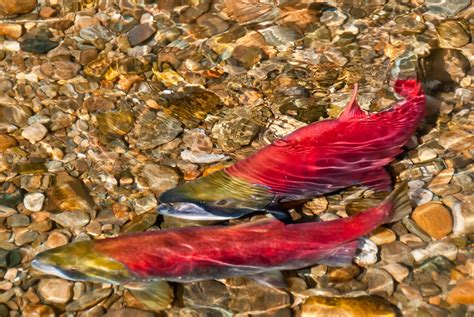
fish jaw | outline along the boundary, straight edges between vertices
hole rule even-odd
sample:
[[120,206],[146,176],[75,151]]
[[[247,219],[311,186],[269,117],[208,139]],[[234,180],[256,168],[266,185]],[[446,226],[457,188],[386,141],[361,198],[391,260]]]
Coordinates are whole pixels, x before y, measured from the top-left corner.
[[230,175],[223,169],[214,173],[185,184],[162,193],[159,199],[162,204],[158,209],[159,213],[180,218],[192,220],[221,220],[238,218],[246,214],[265,209],[269,205],[273,202],[275,195],[269,188],[257,184],[253,184],[246,181]]
[[44,273],[75,281],[87,281],[104,283],[119,284],[123,283],[131,279],[132,275],[126,266],[118,261],[98,251],[94,250],[94,241],[81,241],[44,251],[36,255],[31,264],[33,268]]
[[160,214],[177,218],[197,221],[220,220],[224,221],[225,220],[234,219],[242,216],[234,213],[230,215],[221,215],[210,212],[204,208],[196,204],[185,202],[177,202],[175,203],[164,203],[159,205],[157,210],[159,214]]

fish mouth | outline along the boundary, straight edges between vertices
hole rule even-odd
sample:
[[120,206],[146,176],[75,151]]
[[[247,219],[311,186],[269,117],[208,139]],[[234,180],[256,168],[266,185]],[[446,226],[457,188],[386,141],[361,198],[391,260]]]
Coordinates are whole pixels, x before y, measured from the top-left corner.
[[67,270],[61,269],[55,265],[47,263],[46,261],[41,259],[42,254],[40,254],[34,258],[31,263],[32,268],[41,272],[45,274],[56,276],[64,279],[71,280],[86,280],[88,279],[87,275],[75,270]]
[[163,203],[158,206],[157,211],[160,214],[174,217],[183,219],[200,221],[213,220],[226,220],[238,218],[242,215],[240,214],[223,214],[217,211],[211,211],[197,204],[189,202],[175,202],[171,203]]

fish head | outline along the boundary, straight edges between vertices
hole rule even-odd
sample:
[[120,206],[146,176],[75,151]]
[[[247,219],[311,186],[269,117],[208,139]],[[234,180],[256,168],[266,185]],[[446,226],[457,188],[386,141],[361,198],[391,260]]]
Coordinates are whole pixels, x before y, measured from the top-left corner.
[[163,214],[193,220],[220,220],[237,218],[249,213],[265,209],[274,200],[274,195],[271,190],[264,186],[256,184],[252,184],[242,179],[232,176],[221,170],[209,175],[164,192],[159,198],[161,203],[157,211]]
[[95,250],[93,241],[80,241],[41,252],[33,258],[32,265],[33,268],[44,273],[54,275],[65,279],[77,281],[88,281],[105,283],[120,284],[130,278],[130,272],[125,265],[102,253]]

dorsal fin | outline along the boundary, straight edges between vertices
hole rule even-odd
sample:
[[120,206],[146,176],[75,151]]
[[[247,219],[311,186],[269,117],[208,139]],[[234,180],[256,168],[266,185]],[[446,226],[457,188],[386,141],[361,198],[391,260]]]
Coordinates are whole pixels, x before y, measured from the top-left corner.
[[358,83],[354,84],[354,88],[352,96],[349,102],[341,114],[338,119],[341,120],[347,120],[355,118],[358,118],[366,116],[366,115],[360,108],[357,101],[358,87]]

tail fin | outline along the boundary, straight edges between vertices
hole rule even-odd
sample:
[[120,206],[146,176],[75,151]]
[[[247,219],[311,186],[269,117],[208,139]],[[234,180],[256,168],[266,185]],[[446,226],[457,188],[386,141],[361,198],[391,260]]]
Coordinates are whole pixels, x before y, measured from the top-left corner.
[[397,221],[401,219],[405,216],[411,213],[412,209],[410,199],[408,195],[408,186],[406,181],[401,184],[395,188],[385,200],[384,202],[388,202],[392,204],[392,211],[385,220],[384,223],[389,223]]
[[417,79],[412,79],[402,80],[400,79],[395,81],[394,85],[394,89],[396,93],[406,98],[415,96],[419,95],[422,88],[421,82],[416,80]]

